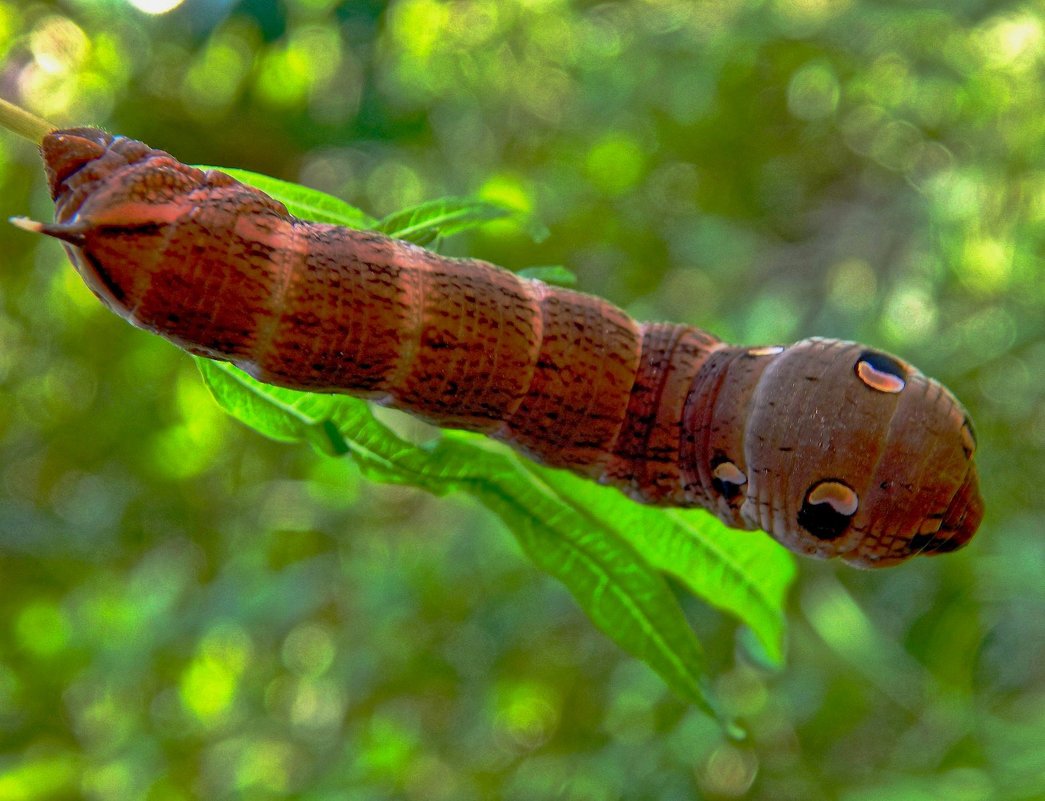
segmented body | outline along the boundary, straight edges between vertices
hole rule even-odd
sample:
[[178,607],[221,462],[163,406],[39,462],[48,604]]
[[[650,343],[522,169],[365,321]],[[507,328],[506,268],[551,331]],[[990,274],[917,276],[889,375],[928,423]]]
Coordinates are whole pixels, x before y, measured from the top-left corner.
[[348,393],[406,410],[438,425],[479,431],[506,442],[535,460],[609,483],[644,503],[706,507],[731,526],[763,529],[797,552],[823,557],[840,556],[859,566],[891,565],[913,554],[953,551],[971,538],[983,514],[972,455],[975,445],[968,417],[948,390],[898,359],[853,343],[811,338],[786,347],[736,348],[691,325],[638,322],[606,300],[532,281],[478,260],[452,259],[382,235],[295,219],[281,203],[216,171],[201,172],[139,142],[89,128],[50,133],[42,149],[56,207],[56,222],[39,230],[65,240],[70,256],[92,290],[118,314],[192,352],[235,363],[263,381],[298,389]]

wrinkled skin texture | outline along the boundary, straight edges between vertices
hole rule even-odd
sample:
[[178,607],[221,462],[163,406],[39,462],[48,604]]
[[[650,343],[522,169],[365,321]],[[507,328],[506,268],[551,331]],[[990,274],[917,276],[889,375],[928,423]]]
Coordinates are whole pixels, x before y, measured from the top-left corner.
[[37,229],[64,240],[70,257],[91,289],[117,314],[193,353],[233,362],[261,380],[297,389],[347,393],[405,410],[436,424],[479,431],[504,441],[536,460],[613,485],[643,503],[705,507],[733,527],[765,530],[794,552],[869,567],[893,565],[914,555],[950,552],[968,543],[982,519],[971,422],[950,391],[898,359],[854,343],[815,338],[784,347],[736,348],[693,326],[637,322],[605,300],[528,280],[481,261],[447,258],[383,235],[297,220],[282,204],[220,172],[195,170],[144,144],[91,128],[49,133],[41,147],[56,208],[56,223]]

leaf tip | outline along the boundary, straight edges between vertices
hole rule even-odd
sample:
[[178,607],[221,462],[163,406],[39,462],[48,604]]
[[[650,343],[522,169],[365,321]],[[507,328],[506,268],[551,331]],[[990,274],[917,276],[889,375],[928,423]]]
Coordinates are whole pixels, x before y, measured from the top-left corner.
[[735,742],[742,742],[746,740],[748,736],[748,731],[733,720],[723,720],[722,723],[724,731],[728,738]]

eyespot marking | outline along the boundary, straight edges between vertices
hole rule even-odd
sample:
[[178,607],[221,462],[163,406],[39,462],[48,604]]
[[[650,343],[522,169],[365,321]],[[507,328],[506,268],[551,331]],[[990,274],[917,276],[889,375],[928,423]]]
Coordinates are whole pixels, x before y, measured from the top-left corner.
[[747,483],[747,477],[736,464],[724,457],[717,457],[712,463],[712,486],[717,491],[727,500],[731,500],[739,495],[742,486]]
[[875,390],[892,394],[899,393],[905,388],[908,369],[904,364],[894,357],[877,351],[865,350],[858,357],[855,367],[856,374],[864,384]]
[[814,484],[807,492],[801,508],[798,513],[797,521],[800,526],[818,539],[828,541],[836,539],[845,532],[858,508],[859,500],[856,492],[844,483],[835,479],[827,479]]

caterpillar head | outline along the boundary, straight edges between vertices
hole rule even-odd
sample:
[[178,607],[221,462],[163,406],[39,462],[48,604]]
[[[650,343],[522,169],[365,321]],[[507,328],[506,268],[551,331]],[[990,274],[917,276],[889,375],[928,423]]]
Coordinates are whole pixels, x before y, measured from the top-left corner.
[[897,358],[852,342],[809,338],[787,348],[747,349],[734,360],[735,368],[754,372],[741,438],[728,443],[712,431],[711,484],[721,496],[719,513],[736,524],[762,528],[795,552],[824,558],[839,557],[860,568],[892,565],[919,554],[940,554],[958,549],[970,540],[982,519],[983,509],[973,455],[977,445],[969,417],[948,389]]

